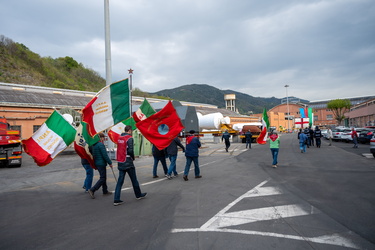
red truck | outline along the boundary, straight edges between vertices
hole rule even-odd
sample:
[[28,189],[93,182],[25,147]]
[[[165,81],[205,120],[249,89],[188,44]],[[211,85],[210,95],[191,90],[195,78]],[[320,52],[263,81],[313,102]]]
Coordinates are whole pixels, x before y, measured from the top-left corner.
[[21,143],[20,132],[16,130],[11,130],[10,127],[5,118],[0,118],[0,164],[4,167],[21,167],[22,161],[22,147]]

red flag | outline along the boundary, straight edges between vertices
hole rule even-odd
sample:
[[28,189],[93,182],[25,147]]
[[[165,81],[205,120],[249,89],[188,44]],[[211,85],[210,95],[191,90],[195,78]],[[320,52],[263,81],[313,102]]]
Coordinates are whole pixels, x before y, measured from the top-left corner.
[[166,148],[172,141],[181,131],[184,127],[182,124],[180,119],[175,110],[171,101],[170,100],[166,106],[163,109],[156,113],[143,120],[136,123],[136,126],[147,140],[148,140],[153,144],[160,150]]

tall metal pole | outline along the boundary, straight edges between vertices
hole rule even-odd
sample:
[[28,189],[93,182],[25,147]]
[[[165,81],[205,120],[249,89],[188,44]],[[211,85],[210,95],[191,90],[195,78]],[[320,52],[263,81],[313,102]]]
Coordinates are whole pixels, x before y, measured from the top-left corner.
[[110,26],[109,7],[109,0],[104,0],[104,4],[105,32],[105,50],[106,70],[106,84],[107,86],[111,84],[112,83],[111,64],[111,53],[110,34]]
[[283,86],[286,88],[287,105],[287,112],[288,118],[287,116],[288,122],[288,134],[290,131],[290,119],[289,121],[290,115],[289,108],[288,93],[287,88],[290,86],[288,85]]
[[[105,52],[106,72],[106,86],[109,86],[112,82],[111,61],[111,53],[110,32],[110,26],[109,5],[109,0],[104,0],[104,13],[105,33]],[[109,156],[111,159],[115,159],[114,144],[111,140],[107,139],[107,145]]]

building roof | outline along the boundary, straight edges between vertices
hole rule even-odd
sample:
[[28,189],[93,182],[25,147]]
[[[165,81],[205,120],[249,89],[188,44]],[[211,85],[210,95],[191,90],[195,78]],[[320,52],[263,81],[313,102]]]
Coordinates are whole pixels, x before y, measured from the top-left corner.
[[[80,91],[36,86],[6,83],[0,83],[0,105],[13,106],[21,106],[46,107],[50,108],[53,107],[58,108],[69,107],[75,109],[82,109],[96,94],[96,92]],[[187,102],[181,102],[172,100],[174,107],[182,106],[192,106],[204,110],[216,110],[212,112],[217,112],[217,106],[208,104]],[[148,101],[156,111],[160,110],[167,104],[168,100],[152,98],[147,98]],[[136,110],[140,106],[144,99],[144,97],[140,97],[132,96],[132,111]]]

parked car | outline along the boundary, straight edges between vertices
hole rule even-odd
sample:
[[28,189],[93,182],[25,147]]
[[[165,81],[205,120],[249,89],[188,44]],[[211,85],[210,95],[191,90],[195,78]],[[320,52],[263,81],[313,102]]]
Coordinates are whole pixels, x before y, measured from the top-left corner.
[[372,139],[370,141],[370,151],[373,155],[375,159],[375,133],[373,133]]
[[[341,135],[341,140],[347,142],[347,143],[353,141],[351,134],[352,136],[352,130],[350,129],[345,129]],[[363,130],[363,128],[355,128],[356,133],[357,131],[358,137],[359,135]]]
[[375,130],[375,129],[366,128],[362,130],[359,134],[358,141],[363,144],[369,143],[374,134]]
[[322,137],[327,139],[327,131],[329,130],[325,129],[322,129],[321,131]]
[[335,141],[339,141],[341,140],[341,136],[345,129],[349,129],[347,128],[338,127],[334,129],[332,129],[332,136],[333,136],[332,140]]
[[352,141],[352,130],[350,129],[346,129],[342,132],[341,136],[341,140],[347,142],[347,143],[351,141]]

